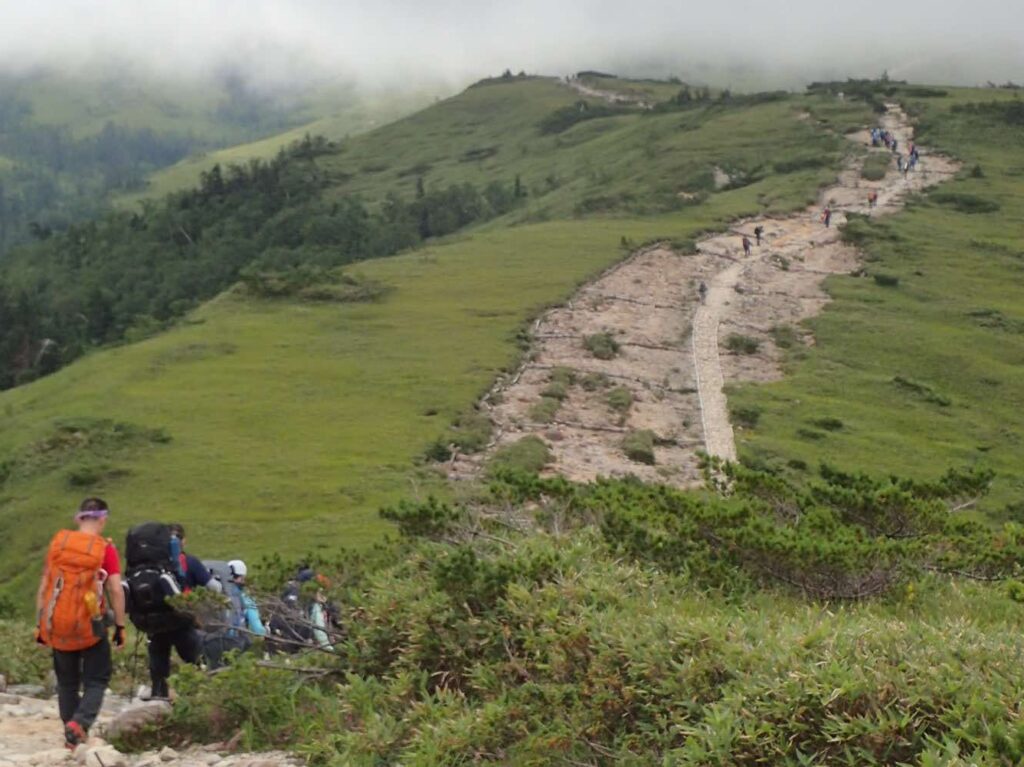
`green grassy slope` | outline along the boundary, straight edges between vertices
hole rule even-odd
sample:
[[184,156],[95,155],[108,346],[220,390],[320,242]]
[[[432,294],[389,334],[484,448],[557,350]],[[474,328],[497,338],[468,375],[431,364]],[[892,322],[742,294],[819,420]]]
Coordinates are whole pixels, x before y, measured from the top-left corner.
[[[860,228],[867,253],[867,278],[843,277],[829,279],[828,289],[836,300],[811,324],[817,345],[792,353],[785,380],[769,386],[742,386],[733,395],[734,405],[764,409],[756,428],[739,434],[742,454],[752,459],[815,468],[822,461],[874,471],[920,476],[954,465],[991,467],[998,473],[989,509],[1020,500],[1024,491],[1020,435],[1024,432],[1024,379],[1018,374],[1024,359],[1024,300],[1019,289],[1024,249],[1024,138],[1021,128],[988,116],[951,112],[953,105],[1013,98],[1007,91],[960,89],[940,98],[907,100],[922,122],[921,141],[964,160],[961,176],[891,218]],[[958,201],[974,197],[997,204],[998,211],[966,213]],[[828,432],[814,428],[813,421],[827,417],[842,420],[843,428]],[[876,284],[875,273],[899,278],[897,287]],[[978,164],[982,177],[970,173]]]
[[[762,179],[736,190],[710,194],[704,203],[645,217],[620,208],[614,215],[509,226],[499,219],[468,235],[399,257],[359,264],[355,271],[393,286],[394,291],[379,305],[331,305],[254,301],[227,294],[196,312],[178,328],[145,342],[95,353],[50,377],[0,395],[0,462],[7,460],[6,480],[0,486],[0,575],[9,590],[25,590],[35,573],[23,570],[85,492],[104,493],[115,507],[114,533],[119,537],[128,524],[152,517],[179,519],[194,529],[193,544],[205,554],[250,556],[276,549],[299,554],[315,546],[370,543],[386,529],[374,516],[379,505],[436,487],[414,470],[415,459],[518,355],[514,334],[525,320],[625,253],[620,244],[659,238],[686,240],[748,212],[804,205],[827,170],[776,175],[768,166]],[[649,191],[650,179],[695,164],[708,147],[715,147],[710,161],[736,166],[800,156],[812,141],[825,162],[837,162],[843,139],[817,132],[798,118],[805,101],[711,110],[701,119],[689,114],[614,117],[600,141],[573,143],[574,134],[595,131],[590,123],[565,132],[560,144],[536,134],[536,119],[575,99],[574,93],[546,81],[479,88],[352,142],[340,160],[353,163],[357,145],[365,157],[396,157],[396,165],[442,157],[438,182],[522,172],[528,181],[555,163],[578,175],[578,201],[599,184],[590,174],[605,174],[606,185],[629,191],[639,200],[660,199]],[[516,139],[546,154],[512,152],[492,169],[450,159],[486,141],[512,142]],[[96,418],[167,431],[169,442],[98,423]],[[663,150],[649,156],[642,150],[652,129],[660,132]],[[576,207],[568,190],[551,190],[564,211]],[[616,145],[633,154],[633,164],[621,160]]]

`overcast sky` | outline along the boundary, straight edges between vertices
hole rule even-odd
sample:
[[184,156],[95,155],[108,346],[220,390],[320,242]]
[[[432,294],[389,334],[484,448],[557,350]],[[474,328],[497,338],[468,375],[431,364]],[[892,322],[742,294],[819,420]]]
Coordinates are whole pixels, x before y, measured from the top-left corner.
[[824,76],[875,75],[888,68],[892,75],[930,82],[1024,81],[1024,0],[831,0],[705,0],[504,0],[77,0],[0,0],[0,68],[59,66],[77,70],[87,64],[115,59],[164,74],[203,75],[238,64],[257,81],[287,81],[298,76],[338,77],[373,84],[439,77],[459,83],[508,68],[557,75],[585,68],[615,69],[630,74],[675,75],[695,81],[708,76],[743,79],[752,67],[780,84]]

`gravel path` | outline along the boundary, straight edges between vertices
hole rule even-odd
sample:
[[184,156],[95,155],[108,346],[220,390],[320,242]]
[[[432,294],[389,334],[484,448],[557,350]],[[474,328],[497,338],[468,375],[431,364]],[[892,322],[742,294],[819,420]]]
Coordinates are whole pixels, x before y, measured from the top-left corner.
[[[852,274],[860,269],[860,253],[842,242],[838,230],[850,212],[884,215],[901,209],[907,194],[943,181],[958,169],[953,161],[924,150],[920,167],[906,177],[896,171],[895,162],[882,180],[872,182],[861,178],[862,158],[854,158],[812,207],[787,217],[744,220],[697,243],[697,254],[678,254],[665,244],[640,250],[580,289],[568,302],[547,312],[534,324],[531,351],[514,375],[497,383],[480,405],[495,425],[495,439],[482,454],[455,457],[448,469],[452,479],[477,477],[493,452],[530,435],[542,439],[554,457],[547,471],[581,482],[632,475],[646,481],[685,487],[703,482],[697,451],[735,461],[737,447],[725,389],[729,383],[772,381],[781,378],[784,352],[777,344],[776,329],[787,329],[787,345],[814,343],[803,321],[818,314],[830,299],[821,284],[830,275]],[[627,435],[640,430],[655,433],[655,463],[629,459],[622,444]],[[880,120],[906,148],[914,133],[905,114],[894,104]],[[611,359],[598,359],[584,347],[586,338],[609,333],[620,347]],[[562,388],[554,415],[537,407],[551,404],[552,379],[571,370],[576,383]],[[733,333],[753,340],[757,348],[741,354],[727,347]],[[610,393],[627,389],[630,401],[624,409],[611,406]],[[833,208],[832,226],[826,228],[819,217],[826,202]],[[863,146],[870,142],[867,130],[848,137]],[[868,192],[878,192],[878,207],[868,211]],[[710,288],[702,305],[697,296],[700,281]],[[749,255],[744,254],[741,242],[745,234],[754,244]],[[762,244],[757,246],[753,228],[763,226]]]
[[[906,194],[941,182],[957,171],[957,165],[948,158],[922,151],[923,159],[919,168],[904,177],[893,169],[880,183],[871,184],[860,179],[861,162],[857,160],[841,173],[837,184],[824,190],[816,206],[786,219],[754,219],[743,222],[740,231],[754,241],[753,229],[759,225],[771,232],[769,256],[779,259],[786,254],[806,260],[806,254],[821,249],[844,250],[837,227],[844,223],[848,212],[877,215],[894,212],[902,208]],[[723,371],[722,334],[720,329],[724,319],[736,313],[731,310],[741,278],[752,266],[766,259],[766,250],[754,247],[746,257],[736,234],[712,236],[698,245],[700,251],[716,253],[731,249],[738,260],[716,274],[708,283],[707,300],[696,310],[692,334],[695,375],[701,409],[705,449],[707,454],[728,460],[736,460],[736,446],[724,387],[727,379]],[[913,129],[907,117],[898,105],[889,105],[880,123],[897,138],[899,147],[905,152],[913,138]],[[832,226],[827,228],[817,219],[826,202],[833,208]],[[878,192],[878,206],[873,212],[868,206],[867,193],[871,188]],[[863,132],[850,136],[852,140],[867,143],[869,134]]]
[[[297,767],[302,763],[295,756],[282,753],[239,753],[226,744],[218,746],[193,746],[179,751],[169,748],[137,754],[122,754],[100,737],[93,737],[72,753],[64,747],[63,730],[55,699],[42,697],[34,690],[32,695],[20,694],[16,687],[9,692],[0,692],[0,767],[57,765],[93,767]],[[123,698],[108,694],[98,724],[92,729],[99,734],[116,719],[146,704],[133,705]]]

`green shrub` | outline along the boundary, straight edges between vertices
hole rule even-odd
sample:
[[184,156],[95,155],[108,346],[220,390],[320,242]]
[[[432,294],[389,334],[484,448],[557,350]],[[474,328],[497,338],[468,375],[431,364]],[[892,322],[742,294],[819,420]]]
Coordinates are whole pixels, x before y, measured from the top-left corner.
[[621,386],[617,386],[608,392],[606,401],[609,407],[614,411],[624,416],[631,409],[634,399],[632,393],[627,387]]
[[773,167],[776,173],[782,174],[786,174],[804,170],[810,170],[829,167],[833,165],[834,159],[830,156],[826,154],[821,154],[817,155],[810,155],[795,157],[773,163]]
[[462,412],[455,420],[450,431],[451,440],[465,453],[473,453],[478,452],[488,445],[491,438],[493,425],[489,417],[483,412],[473,409]]
[[611,383],[608,377],[602,373],[591,372],[582,376],[580,380],[580,385],[584,390],[592,392],[609,387]]
[[832,417],[823,417],[814,420],[812,423],[816,426],[827,431],[838,431],[844,429],[844,423],[839,419]]
[[772,327],[770,333],[773,340],[777,347],[787,349],[791,348],[797,344],[799,340],[799,336],[795,328],[789,325],[777,325]]
[[622,448],[625,455],[632,461],[652,465],[656,464],[656,458],[654,450],[655,442],[655,434],[649,430],[639,430],[628,433],[622,441]]
[[935,192],[929,195],[930,200],[941,205],[947,206],[966,214],[981,214],[997,212],[1002,206],[997,202],[962,192]]
[[873,273],[873,279],[876,284],[883,287],[898,287],[900,281],[899,277],[892,275],[881,273]]
[[105,482],[109,482],[130,474],[129,470],[111,466],[106,463],[87,461],[86,462],[73,466],[66,472],[66,480],[69,487],[78,489],[98,486]]
[[562,404],[561,400],[553,397],[543,396],[529,409],[529,416],[534,423],[550,423],[554,421]]
[[726,348],[733,353],[749,355],[755,354],[760,349],[760,342],[758,339],[743,335],[733,333],[728,336],[726,340]]
[[740,428],[752,429],[756,427],[763,412],[762,408],[755,406],[730,406],[730,415],[732,423]]
[[892,159],[888,153],[872,153],[866,158],[861,174],[864,179],[871,181],[879,181],[883,179],[888,171],[892,164]]
[[569,393],[566,385],[559,381],[552,381],[541,391],[542,397],[554,399],[559,401],[563,401],[568,397]]
[[804,440],[815,441],[819,441],[825,439],[827,435],[823,432],[803,427],[799,427],[796,431],[797,436]]
[[570,387],[576,383],[576,371],[569,367],[565,366],[559,366],[554,368],[551,372],[549,379],[552,383],[557,383],[565,387]]
[[931,387],[926,384],[907,378],[903,376],[897,375],[892,380],[896,387],[902,391],[915,395],[924,401],[944,407],[950,406],[953,402],[947,397],[937,392]]
[[504,446],[498,450],[492,458],[489,465],[489,471],[493,474],[506,471],[530,473],[536,473],[543,469],[551,460],[552,456],[548,447],[540,438],[531,435],[521,438],[517,442]]
[[619,344],[611,334],[607,332],[603,332],[584,337],[584,348],[592,354],[596,358],[604,360],[608,360],[612,359],[618,355],[620,348]]

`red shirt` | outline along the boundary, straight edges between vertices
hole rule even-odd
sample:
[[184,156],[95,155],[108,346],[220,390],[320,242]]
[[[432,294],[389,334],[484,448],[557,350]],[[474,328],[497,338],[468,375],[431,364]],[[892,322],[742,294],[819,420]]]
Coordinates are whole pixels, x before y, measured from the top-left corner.
[[108,542],[104,554],[102,568],[106,571],[108,576],[113,575],[121,575],[121,570],[118,553],[115,546],[112,542]]

